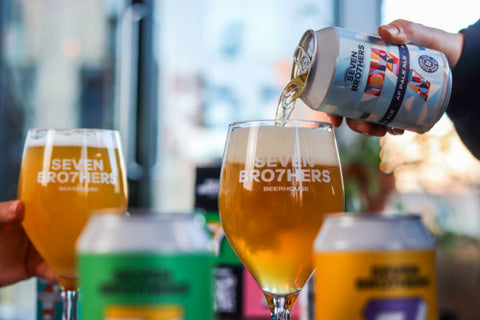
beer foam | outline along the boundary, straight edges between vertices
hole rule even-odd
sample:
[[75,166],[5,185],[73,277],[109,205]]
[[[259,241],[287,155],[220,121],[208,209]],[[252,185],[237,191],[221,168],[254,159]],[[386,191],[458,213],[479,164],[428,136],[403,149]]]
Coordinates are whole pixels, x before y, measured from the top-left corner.
[[290,156],[294,155],[307,156],[318,164],[339,166],[338,154],[333,132],[329,129],[297,127],[267,126],[260,127],[249,127],[236,129],[230,133],[229,157],[228,161],[232,162],[243,163],[249,157],[249,153],[254,152],[253,156],[262,155]]
[[120,141],[118,132],[113,130],[80,129],[64,130],[42,129],[34,129],[29,131],[25,144],[25,147],[30,147],[51,145],[60,146],[84,146],[100,148],[112,148],[114,149],[119,148],[118,144]]

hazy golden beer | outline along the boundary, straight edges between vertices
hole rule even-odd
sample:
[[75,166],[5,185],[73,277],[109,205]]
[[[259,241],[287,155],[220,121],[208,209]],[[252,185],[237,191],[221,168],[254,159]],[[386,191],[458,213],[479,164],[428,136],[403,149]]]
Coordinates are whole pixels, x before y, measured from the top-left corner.
[[115,132],[106,130],[91,132],[81,137],[51,130],[35,134],[29,132],[26,142],[22,163],[19,185],[19,198],[24,201],[26,210],[23,225],[32,242],[51,268],[59,275],[60,284],[69,289],[75,285],[75,242],[86,223],[91,212],[106,209],[114,209],[118,212],[125,211],[127,206],[127,188],[124,171],[124,166],[118,144],[114,143]]
[[226,235],[236,253],[252,274],[264,292],[276,294],[287,294],[300,291],[313,271],[312,253],[314,240],[319,231],[325,214],[343,211],[344,200],[343,191],[343,183],[333,134],[327,130],[321,129],[274,126],[241,128],[231,131],[223,161],[219,201],[221,220]]

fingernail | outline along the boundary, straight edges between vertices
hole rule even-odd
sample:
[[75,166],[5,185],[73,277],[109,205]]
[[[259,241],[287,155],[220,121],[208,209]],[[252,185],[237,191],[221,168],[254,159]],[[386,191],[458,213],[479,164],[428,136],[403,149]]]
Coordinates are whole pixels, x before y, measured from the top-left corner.
[[4,221],[8,223],[10,223],[15,219],[16,213],[16,203],[14,202],[12,202],[6,211],[4,216],[5,220]]
[[385,128],[376,128],[374,134],[376,136],[381,137],[386,135],[387,131]]
[[371,134],[371,129],[369,124],[365,123],[362,122],[362,123],[357,124],[356,129],[356,131],[360,132],[368,136],[372,135]]
[[368,131],[368,124],[364,123],[360,122],[362,123],[358,123],[355,128],[358,131]]
[[399,32],[398,28],[394,26],[390,25],[387,25],[383,26],[385,30],[391,34],[393,36],[398,34]]
[[21,202],[17,201],[15,201],[9,206],[7,214],[7,221],[12,222],[17,221],[21,215],[20,208],[21,204],[22,206]]
[[402,129],[392,128],[391,132],[390,133],[394,135],[400,135],[404,133],[404,130]]

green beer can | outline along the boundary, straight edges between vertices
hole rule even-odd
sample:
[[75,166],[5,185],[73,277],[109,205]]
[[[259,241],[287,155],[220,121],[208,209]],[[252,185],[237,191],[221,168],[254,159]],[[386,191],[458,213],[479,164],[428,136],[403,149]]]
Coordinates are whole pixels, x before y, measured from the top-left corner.
[[81,294],[80,313],[81,319],[96,320],[146,319],[151,320],[196,320],[201,319],[210,320],[214,319],[213,306],[213,255],[210,240],[201,217],[190,214],[168,214],[127,216],[104,214],[92,216],[77,244],[77,250],[79,254],[79,265]]

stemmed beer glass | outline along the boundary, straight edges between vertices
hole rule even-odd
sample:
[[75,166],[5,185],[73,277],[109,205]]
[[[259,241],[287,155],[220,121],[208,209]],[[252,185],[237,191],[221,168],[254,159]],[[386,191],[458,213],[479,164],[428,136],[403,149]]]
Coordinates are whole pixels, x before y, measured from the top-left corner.
[[344,203],[343,182],[333,128],[330,124],[319,122],[295,120],[273,121],[255,121],[232,123],[229,128],[223,159],[219,195],[219,206],[222,225],[227,238],[240,259],[250,272],[263,291],[268,302],[273,320],[285,320],[290,319],[291,310],[300,292],[313,272],[313,246],[315,238],[320,229],[325,214],[343,211]]
[[30,129],[27,134],[22,161],[19,185],[19,199],[25,203],[25,218],[23,224],[25,231],[40,254],[57,275],[64,301],[63,319],[76,319],[77,288],[77,275],[75,265],[75,242],[92,212],[100,210],[116,212],[124,212],[127,207],[127,187],[119,133],[112,130],[88,129],[66,129],[62,130],[46,129]]

